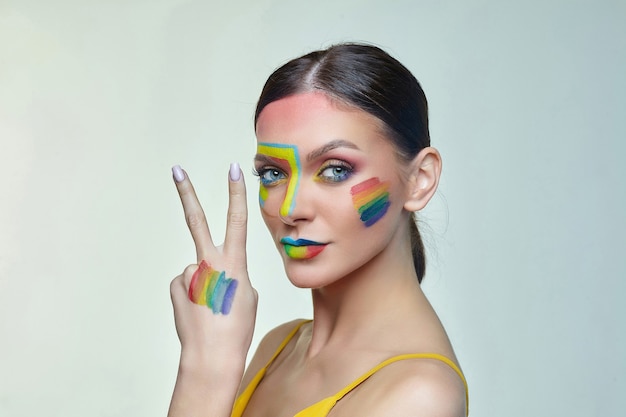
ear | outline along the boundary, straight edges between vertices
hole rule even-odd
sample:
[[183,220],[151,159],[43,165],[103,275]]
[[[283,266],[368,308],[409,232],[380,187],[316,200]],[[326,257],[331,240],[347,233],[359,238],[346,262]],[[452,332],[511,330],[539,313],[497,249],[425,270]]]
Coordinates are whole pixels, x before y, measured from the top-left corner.
[[413,212],[423,209],[433,196],[438,186],[442,165],[441,157],[438,151],[432,147],[426,147],[420,151],[410,164],[409,180],[407,186],[408,195],[404,205],[405,210]]

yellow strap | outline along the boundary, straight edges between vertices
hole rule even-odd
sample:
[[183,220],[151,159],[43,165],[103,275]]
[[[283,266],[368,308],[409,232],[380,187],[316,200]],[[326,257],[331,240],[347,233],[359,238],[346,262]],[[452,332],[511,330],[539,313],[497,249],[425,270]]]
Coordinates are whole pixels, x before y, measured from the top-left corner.
[[[448,358],[442,355],[433,353],[422,353],[420,354],[409,354],[399,355],[388,359],[380,363],[362,375],[350,384],[331,397],[326,398],[306,408],[298,413],[293,417],[322,416],[326,416],[337,402],[356,387],[362,383],[379,370],[390,364],[401,360],[412,359],[431,359],[438,360],[445,363],[456,372],[461,379],[465,387],[466,407],[466,415],[469,415],[469,395],[467,382],[462,372],[455,363]],[[305,320],[296,325],[292,331],[288,334],[278,347],[273,355],[264,367],[260,369],[250,382],[244,391],[236,399],[231,417],[241,417],[246,408],[251,397],[258,385],[265,375],[267,369],[283,350],[303,325],[310,322],[310,320]]]
[[458,375],[461,379],[465,387],[466,405],[466,415],[469,415],[469,401],[468,386],[465,378],[463,374],[456,364],[448,358],[440,354],[428,353],[420,354],[406,354],[393,357],[386,360],[380,363],[362,375],[354,381],[334,395],[326,398],[306,408],[295,415],[294,417],[326,416],[338,401],[355,388],[362,383],[379,370],[388,365],[395,362],[408,359],[433,359],[443,362],[452,368]]
[[455,363],[448,358],[442,355],[433,353],[422,353],[418,354],[406,354],[393,357],[382,362],[364,374],[352,383],[335,395],[337,401],[340,399],[379,370],[388,365],[395,362],[408,359],[431,359],[438,360],[445,363],[455,371],[463,382],[465,388],[467,411],[468,412],[469,399],[467,382],[462,372]]
[[277,349],[274,354],[265,366],[266,370],[282,351],[295,335],[302,326],[307,323],[309,323],[313,320],[303,320],[295,326],[295,327],[286,337],[281,343]]
[[304,320],[294,327],[294,328],[285,338],[278,347],[273,355],[264,367],[261,368],[253,378],[245,389],[237,398],[234,404],[232,414],[231,412],[231,417],[241,417],[241,416],[245,410],[252,395],[263,378],[268,368],[283,350],[289,342],[303,325],[310,322],[312,320]]

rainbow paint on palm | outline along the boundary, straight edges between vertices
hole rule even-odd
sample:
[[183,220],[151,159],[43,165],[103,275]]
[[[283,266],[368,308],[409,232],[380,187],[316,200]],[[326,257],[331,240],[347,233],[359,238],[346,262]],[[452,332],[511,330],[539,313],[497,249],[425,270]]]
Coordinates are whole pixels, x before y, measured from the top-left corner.
[[390,205],[388,187],[389,189],[389,182],[380,182],[378,178],[374,177],[356,185],[351,188],[352,199],[354,206],[357,210],[360,216],[361,221],[368,227],[376,223],[387,211]]
[[[290,169],[288,187],[282,204],[280,208],[280,215],[287,216],[291,214],[295,206],[295,198],[300,181],[301,175],[301,166],[297,148],[295,145],[264,143],[259,143],[257,147],[257,153],[275,159],[284,161],[288,164]],[[268,191],[266,187],[261,184],[259,194],[259,201],[262,208],[268,195]]]
[[211,309],[215,314],[229,314],[231,309],[238,283],[237,279],[226,278],[225,273],[213,270],[210,265],[203,260],[194,274],[191,281],[188,294],[190,300],[195,303],[201,305],[205,305]]
[[286,255],[293,259],[310,259],[316,256],[323,251],[326,245],[321,243],[305,239],[301,239],[295,240],[289,237],[281,238],[281,244],[283,245]]

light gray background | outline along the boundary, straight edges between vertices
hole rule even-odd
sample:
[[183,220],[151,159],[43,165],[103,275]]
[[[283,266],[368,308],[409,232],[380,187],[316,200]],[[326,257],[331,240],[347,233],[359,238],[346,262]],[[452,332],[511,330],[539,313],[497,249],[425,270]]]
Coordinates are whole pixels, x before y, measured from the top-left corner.
[[430,255],[425,288],[446,326],[470,383],[471,416],[620,416],[626,406],[624,305],[626,269],[625,215],[626,5],[624,1],[467,1],[245,0],[228,2],[169,0],[98,1],[86,0],[17,0],[0,2],[0,416],[165,416],[176,374],[179,346],[173,323],[168,284],[195,256],[171,179],[170,166],[179,162],[194,179],[217,240],[223,236],[226,205],[226,178],[229,161],[240,161],[247,176],[251,206],[249,253],[251,277],[261,296],[253,349],[267,329],[295,317],[310,317],[309,293],[291,287],[258,213],[255,180],[249,175],[255,147],[252,122],[255,101],[268,74],[289,58],[341,41],[367,41],[380,45],[410,68],[423,85],[430,102],[432,140],[445,158],[440,192],[421,217]]

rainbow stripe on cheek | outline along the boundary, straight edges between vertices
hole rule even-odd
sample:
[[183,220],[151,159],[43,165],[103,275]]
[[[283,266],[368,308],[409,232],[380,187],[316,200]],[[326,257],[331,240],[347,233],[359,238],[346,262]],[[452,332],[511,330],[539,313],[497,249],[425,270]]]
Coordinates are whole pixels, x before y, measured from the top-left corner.
[[237,279],[226,278],[224,272],[219,272],[214,270],[203,260],[194,274],[191,281],[188,293],[189,299],[196,304],[205,305],[211,309],[214,314],[229,314],[231,309],[238,283]]
[[389,189],[389,182],[382,182],[376,177],[375,177],[351,187],[352,198],[354,207],[358,211],[361,221],[368,227],[374,224],[385,215],[390,205],[388,187]]
[[[257,153],[273,158],[287,162],[291,172],[290,172],[288,185],[284,200],[280,208],[280,215],[287,216],[291,214],[295,206],[295,198],[300,181],[301,175],[301,166],[298,154],[297,147],[293,145],[265,143],[259,143],[257,147]],[[264,207],[268,194],[267,188],[261,184],[259,192],[259,202],[261,207]]]

